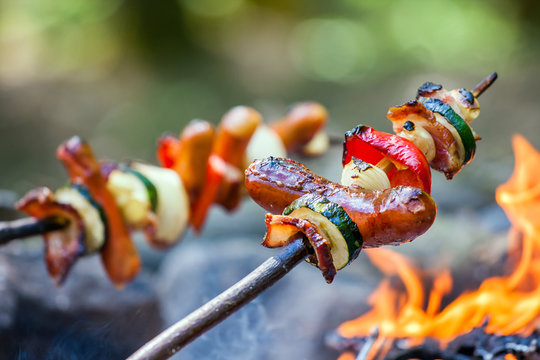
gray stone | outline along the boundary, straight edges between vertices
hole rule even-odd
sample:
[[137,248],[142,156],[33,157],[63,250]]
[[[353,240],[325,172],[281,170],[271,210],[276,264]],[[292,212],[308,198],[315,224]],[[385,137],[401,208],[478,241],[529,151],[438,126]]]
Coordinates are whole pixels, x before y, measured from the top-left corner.
[[41,240],[37,243],[11,244],[0,249],[0,350],[0,359],[120,359],[126,357],[154,335],[162,326],[160,314],[150,279],[144,272],[131,284],[121,291],[114,288],[104,274],[99,258],[95,256],[78,261],[63,287],[56,287],[48,276],[42,259]]

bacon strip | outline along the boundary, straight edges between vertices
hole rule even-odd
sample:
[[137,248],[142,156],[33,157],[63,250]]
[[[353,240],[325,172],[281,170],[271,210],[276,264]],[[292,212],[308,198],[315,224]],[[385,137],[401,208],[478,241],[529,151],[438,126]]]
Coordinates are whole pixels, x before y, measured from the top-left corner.
[[86,252],[84,222],[77,210],[70,205],[60,203],[56,201],[53,194],[50,189],[43,187],[32,190],[16,203],[16,207],[20,210],[38,219],[56,218],[60,221],[64,221],[69,224],[60,230],[48,232],[43,234],[45,242],[45,261],[48,272],[57,285],[61,285],[78,257],[82,256]]
[[133,279],[140,270],[140,260],[135,247],[131,240],[127,227],[122,218],[120,210],[116,204],[113,196],[106,187],[106,181],[101,174],[100,166],[95,157],[90,146],[80,138],[75,136],[59,146],[57,150],[57,156],[63,163],[68,173],[71,182],[77,184],[85,184],[91,195],[104,209],[108,222],[108,235],[101,253],[102,262],[109,277],[116,286],[120,287]]
[[256,161],[246,170],[246,189],[255,202],[268,211],[275,214],[279,214],[296,199],[307,193],[319,194],[342,207],[356,224],[364,239],[363,248],[376,247],[384,245],[398,245],[412,240],[424,233],[433,223],[436,213],[436,206],[434,200],[425,192],[416,188],[403,186],[377,191],[366,191],[354,186],[349,187],[338,184],[322,177],[314,173],[303,165],[291,160],[272,157]]
[[417,101],[415,100],[398,107],[390,107],[387,118],[393,122],[393,129],[395,133],[399,135],[403,130],[404,124],[409,121],[421,126],[431,135],[434,141],[436,154],[429,164],[433,169],[443,172],[449,180],[464,166],[458,154],[458,144],[452,133],[443,125],[437,120],[437,116],[441,116],[430,111]]
[[279,247],[287,245],[291,238],[299,232],[302,232],[308,240],[314,250],[314,254],[308,258],[308,262],[312,263],[320,269],[327,283],[331,283],[336,275],[337,271],[334,265],[330,249],[330,245],[327,239],[317,231],[317,227],[307,220],[289,216],[266,214],[266,218],[265,222],[267,227],[267,232],[262,245],[268,247]]

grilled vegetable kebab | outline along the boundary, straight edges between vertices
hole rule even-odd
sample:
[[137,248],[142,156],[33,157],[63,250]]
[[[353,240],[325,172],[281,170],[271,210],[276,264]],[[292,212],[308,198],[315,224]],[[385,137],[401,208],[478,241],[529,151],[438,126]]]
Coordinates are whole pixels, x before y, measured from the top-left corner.
[[[242,106],[234,108],[225,114],[217,131],[208,121],[194,120],[184,129],[179,139],[169,135],[159,139],[157,155],[162,167],[135,162],[120,164],[108,161],[98,162],[89,144],[75,136],[59,146],[57,156],[63,163],[69,175],[70,183],[54,192],[47,188],[41,188],[30,191],[17,204],[17,208],[38,219],[51,220],[67,225],[62,228],[44,234],[46,263],[49,274],[57,284],[62,284],[78,257],[100,252],[107,275],[115,285],[120,286],[132,280],[140,270],[140,260],[130,236],[132,230],[142,231],[150,245],[159,248],[167,248],[177,243],[189,224],[200,231],[211,204],[219,204],[230,212],[236,208],[242,195],[244,165],[253,158],[273,154],[285,156],[288,151],[302,151],[307,148],[312,155],[324,153],[328,146],[328,141],[320,141],[326,136],[323,129],[328,116],[325,108],[316,102],[299,103],[282,119],[268,126],[262,123],[261,115],[254,109]],[[303,133],[296,142],[294,134]]]
[[385,245],[396,245],[412,240],[427,231],[435,219],[436,206],[431,196],[431,168],[443,172],[450,181],[474,156],[478,137],[469,124],[479,116],[479,106],[477,98],[496,78],[495,72],[472,91],[464,89],[446,90],[440,85],[427,82],[418,89],[416,99],[398,107],[391,107],[387,118],[392,121],[395,135],[378,131],[368,126],[360,125],[345,133],[342,162],[343,170],[340,184],[334,183],[315,174],[301,164],[289,160],[272,157],[254,162],[246,171],[246,187],[251,197],[261,206],[270,212],[266,217],[267,230],[263,245],[269,247],[281,247],[286,245],[300,233],[304,234],[315,252],[307,260],[319,267],[327,282],[331,282],[339,269],[344,267],[357,257],[362,247],[371,247]]

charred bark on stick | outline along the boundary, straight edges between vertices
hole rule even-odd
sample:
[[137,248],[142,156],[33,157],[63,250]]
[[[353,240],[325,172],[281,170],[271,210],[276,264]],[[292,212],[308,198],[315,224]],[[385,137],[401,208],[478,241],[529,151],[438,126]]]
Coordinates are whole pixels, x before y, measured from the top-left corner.
[[495,72],[486,77],[485,79],[478,84],[476,86],[471,92],[476,97],[478,97],[494,83],[498,76],[499,75]]

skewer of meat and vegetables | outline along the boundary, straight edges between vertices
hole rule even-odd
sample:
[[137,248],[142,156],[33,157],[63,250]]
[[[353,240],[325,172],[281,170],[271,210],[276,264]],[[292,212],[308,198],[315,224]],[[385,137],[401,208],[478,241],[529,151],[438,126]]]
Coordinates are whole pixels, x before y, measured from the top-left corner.
[[[342,158],[343,168],[340,184],[317,175],[300,163],[284,158],[285,151],[302,151],[320,155],[329,144],[321,130],[327,116],[326,110],[317,103],[300,104],[282,120],[269,127],[261,127],[261,116],[253,109],[238,106],[226,114],[217,130],[208,123],[200,121],[191,122],[178,139],[170,136],[159,139],[158,156],[162,168],[138,163],[118,164],[97,162],[89,145],[76,136],[59,146],[57,155],[68,171],[71,185],[53,192],[46,188],[32,190],[18,202],[18,208],[35,218],[34,223],[29,220],[0,224],[0,242],[12,239],[24,226],[44,234],[47,269],[57,283],[61,284],[77,257],[99,251],[110,280],[119,287],[135,277],[140,267],[139,257],[129,235],[130,229],[142,230],[151,244],[161,247],[173,246],[189,223],[196,231],[201,229],[209,207],[216,202],[230,211],[237,207],[244,185],[250,197],[268,212],[265,221],[267,229],[262,246],[284,248],[233,286],[163,332],[132,355],[130,359],[166,359],[251,300],[286,274],[304,259],[320,269],[326,282],[331,283],[338,271],[353,261],[363,248],[402,244],[413,240],[426,232],[436,219],[436,205],[431,196],[431,168],[441,172],[450,180],[474,158],[479,137],[471,126],[480,111],[477,99],[498,77],[494,72],[470,91],[465,89],[447,90],[428,81],[419,88],[415,99],[401,106],[389,108],[387,117],[392,123],[395,134],[384,133],[362,124],[345,133]],[[277,145],[268,147],[268,155],[252,139],[261,139]],[[242,175],[246,162],[252,162]]]

